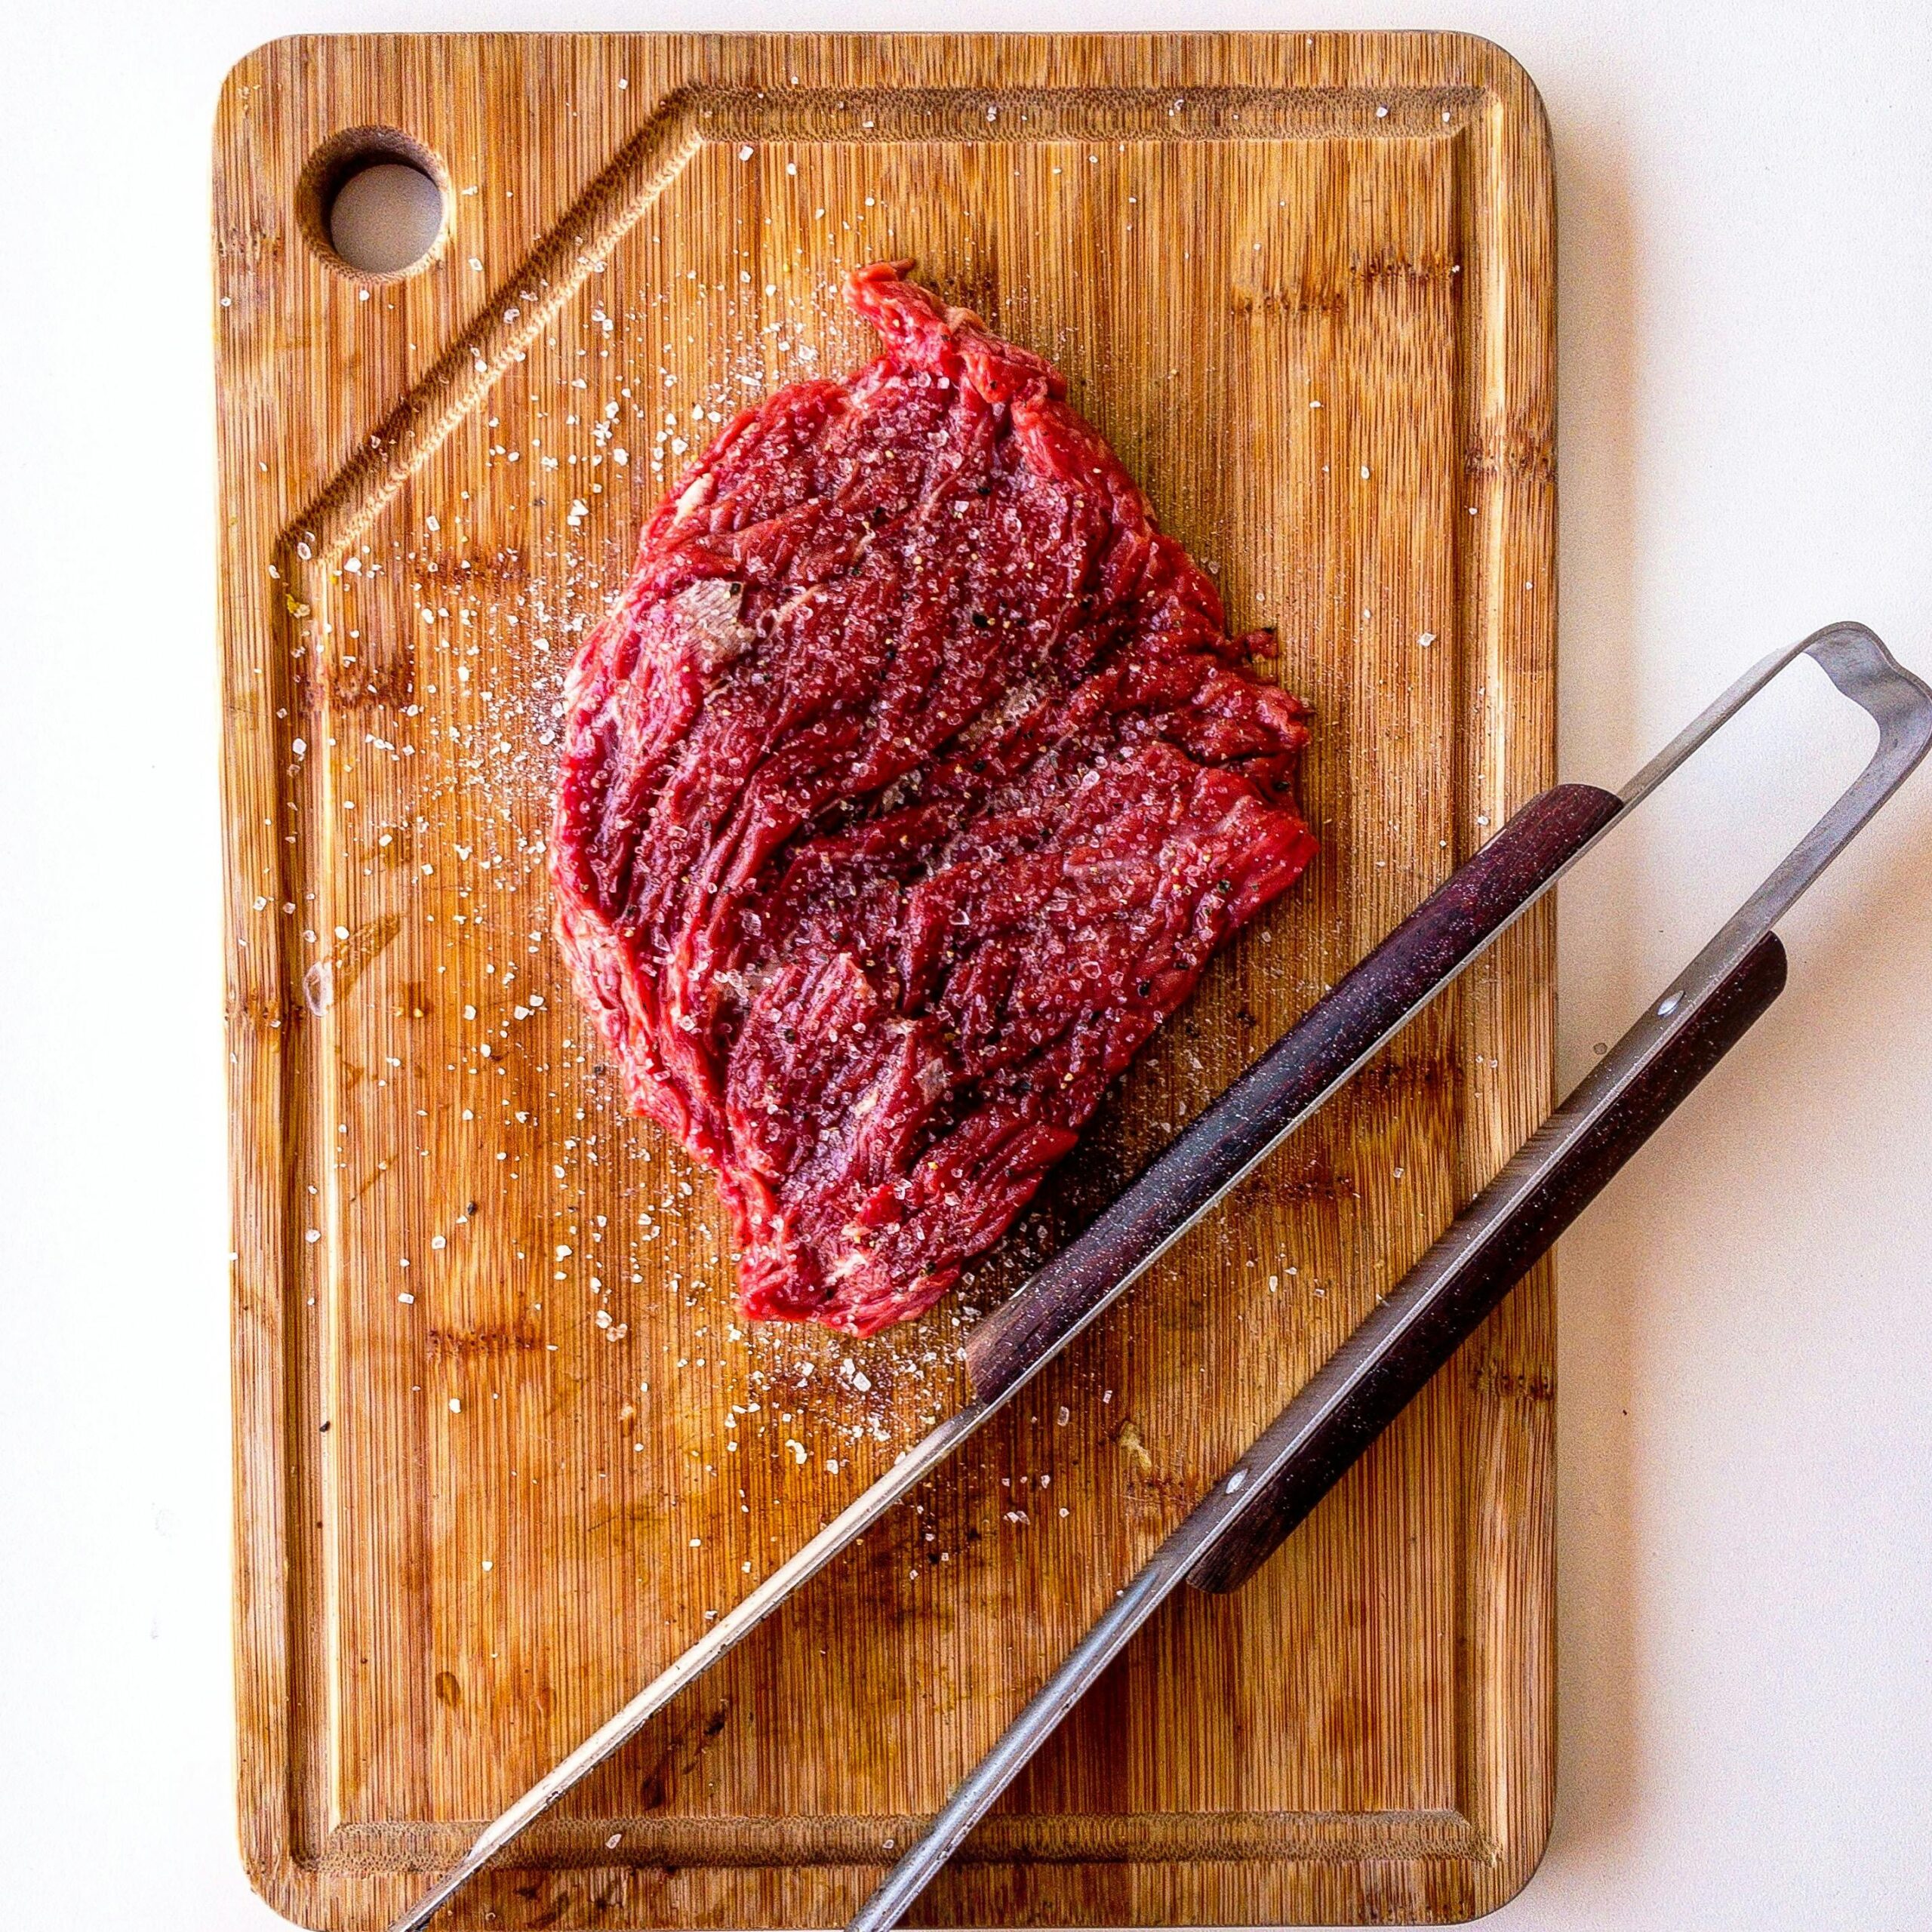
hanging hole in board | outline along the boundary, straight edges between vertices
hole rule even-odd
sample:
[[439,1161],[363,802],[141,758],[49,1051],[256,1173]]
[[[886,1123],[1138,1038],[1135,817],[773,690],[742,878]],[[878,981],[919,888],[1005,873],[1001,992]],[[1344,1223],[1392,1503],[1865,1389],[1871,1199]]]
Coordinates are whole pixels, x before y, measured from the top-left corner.
[[399,279],[426,266],[438,254],[448,232],[453,203],[447,174],[436,155],[424,143],[396,129],[372,127],[346,130],[318,147],[305,168],[297,189],[297,224],[311,246],[336,271],[364,283],[383,283]]

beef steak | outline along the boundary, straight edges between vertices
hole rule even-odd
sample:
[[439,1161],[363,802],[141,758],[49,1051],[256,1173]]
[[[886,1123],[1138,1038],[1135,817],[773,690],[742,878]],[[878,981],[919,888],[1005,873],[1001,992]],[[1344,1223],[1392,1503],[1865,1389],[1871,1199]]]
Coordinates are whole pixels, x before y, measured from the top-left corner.
[[886,352],[848,381],[793,384],[733,421],[646,526],[633,576],[571,670],[552,857],[558,934],[579,989],[622,1067],[628,1098],[713,1166],[737,1227],[740,1308],[866,1334],[924,1311],[1008,1228],[1138,1048],[1188,995],[1212,950],[1296,879],[1315,851],[1289,788],[1306,731],[1300,703],[1250,674],[1208,577],[1153,523],[1143,496],[1045,361],[902,278],[911,264],[878,264],[852,278],[848,299],[883,337]]

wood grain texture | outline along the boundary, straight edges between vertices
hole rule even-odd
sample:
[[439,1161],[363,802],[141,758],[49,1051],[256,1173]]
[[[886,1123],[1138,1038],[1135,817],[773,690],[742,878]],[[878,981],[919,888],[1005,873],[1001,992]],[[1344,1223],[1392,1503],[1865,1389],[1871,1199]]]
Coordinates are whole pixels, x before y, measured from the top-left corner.
[[1222,1495],[1246,1494],[1230,1517],[1215,1518],[1189,1548],[1201,1552],[1186,1574],[1194,1587],[1221,1592],[1241,1588],[1261,1567],[1376,1437],[1449,1361],[1460,1344],[1779,996],[1786,985],[1786,956],[1775,934],[1767,932],[1726,976],[1693,993],[1681,993],[1649,1017],[1653,1026],[1677,1011],[1681,1031],[1662,1041],[1632,1030],[1555,1109],[1488,1186],[1312,1377],[1221,1487]]
[[[223,94],[216,230],[233,1115],[238,1694],[244,1855],[257,1884],[307,1924],[379,1926],[494,1812],[961,1397],[968,1307],[985,1309],[1121,1183],[1521,804],[1554,764],[1552,205],[1542,111],[1525,77],[1481,42],[1458,36],[376,36],[278,42],[243,62]],[[872,352],[835,288],[865,261],[909,254],[947,297],[1056,358],[1164,523],[1216,571],[1238,626],[1272,625],[1281,676],[1315,709],[1302,793],[1324,850],[1121,1083],[1085,1146],[963,1298],[866,1343],[746,1331],[709,1180],[651,1129],[623,1116],[548,940],[542,841],[560,676],[578,635],[623,580],[639,519],[742,401]],[[1552,928],[1534,916],[1177,1248],[913,1504],[658,1720],[448,1915],[489,1926],[808,1925],[839,1921],[1080,1629],[1368,1306],[1508,1155],[1551,1094]],[[1540,1853],[1552,1794],[1552,1284],[1539,1271],[1294,1537],[1248,1591],[1171,1605],[1122,1660],[922,1905],[934,1923],[1439,1921],[1487,1909],[1520,1886]],[[419,271],[359,281],[331,263],[314,191],[342,134],[381,128],[432,156],[450,186],[443,242]]]

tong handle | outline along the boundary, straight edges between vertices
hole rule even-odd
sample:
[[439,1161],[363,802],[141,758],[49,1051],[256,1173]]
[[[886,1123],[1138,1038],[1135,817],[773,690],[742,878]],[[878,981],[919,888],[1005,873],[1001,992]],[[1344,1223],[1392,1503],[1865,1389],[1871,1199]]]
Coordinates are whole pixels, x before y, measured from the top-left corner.
[[1562,784],[1528,802],[1188,1128],[1098,1217],[968,1337],[964,1355],[977,1399],[990,1403],[1010,1391],[1101,1312],[1165,1247],[1253,1167],[1289,1131],[1506,926],[1624,809],[1619,795],[1587,784]]
[[1778,996],[1786,983],[1786,955],[1775,933],[1767,933],[1727,973],[1700,994],[1685,993],[1687,1015],[1668,998],[1626,1037],[1629,1058],[1604,1061],[1550,1116],[1404,1280],[1324,1364],[1244,1460],[1263,1475],[1240,1509],[1189,1568],[1187,1582],[1204,1591],[1232,1592],[1251,1577],[1626,1161]]

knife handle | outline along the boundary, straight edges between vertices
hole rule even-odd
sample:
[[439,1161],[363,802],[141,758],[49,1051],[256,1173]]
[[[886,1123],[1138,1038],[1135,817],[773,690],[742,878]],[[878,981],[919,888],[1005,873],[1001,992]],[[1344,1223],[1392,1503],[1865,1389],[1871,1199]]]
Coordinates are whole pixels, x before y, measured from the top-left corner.
[[[1778,996],[1786,984],[1786,953],[1775,933],[1767,933],[1680,1019],[1675,1000],[1666,1000],[1619,1044],[1632,1049],[1624,1064],[1605,1060],[1558,1108],[1439,1240],[1312,1378],[1245,1460],[1269,1469],[1226,1529],[1195,1558],[1186,1580],[1198,1589],[1232,1592],[1251,1577],[1626,1161]],[[1651,1051],[1657,1027],[1672,1020],[1677,1029]]]
[[1295,1120],[1354,1070],[1386,1035],[1424,1003],[1551,881],[1624,808],[1617,795],[1586,784],[1562,784],[1537,795],[1344,977],[1175,1140],[1097,1219],[968,1336],[964,1352],[977,1398],[990,1403],[1015,1386],[1110,1303],[1168,1242],[1259,1160]]

